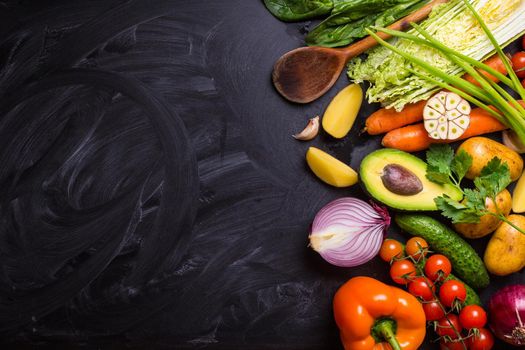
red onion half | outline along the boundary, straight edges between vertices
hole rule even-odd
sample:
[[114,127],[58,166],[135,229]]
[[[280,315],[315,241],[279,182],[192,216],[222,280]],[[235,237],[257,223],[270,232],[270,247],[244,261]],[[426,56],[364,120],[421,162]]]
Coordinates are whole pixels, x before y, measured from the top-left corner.
[[311,247],[316,251],[328,262],[334,265],[344,267],[353,267],[367,262],[377,255],[391,220],[387,210],[373,203],[371,205],[357,198],[345,197],[330,202],[317,213],[313,222],[309,238]]
[[525,285],[520,284],[505,287],[496,292],[490,299],[488,308],[490,317],[490,325],[496,336],[502,340],[512,345],[521,346],[525,345]]

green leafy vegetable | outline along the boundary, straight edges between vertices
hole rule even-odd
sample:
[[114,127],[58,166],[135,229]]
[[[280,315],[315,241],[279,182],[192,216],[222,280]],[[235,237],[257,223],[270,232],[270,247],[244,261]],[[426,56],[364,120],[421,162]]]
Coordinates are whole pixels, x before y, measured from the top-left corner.
[[[427,152],[427,168],[426,177],[431,181],[440,184],[449,184],[457,187],[464,195],[464,199],[461,203],[445,195],[437,197],[434,200],[442,215],[450,219],[454,223],[478,223],[481,217],[487,214],[495,216],[509,224],[525,235],[525,232],[509,222],[497,207],[496,196],[511,183],[510,171],[508,165],[495,156],[482,170],[479,176],[474,179],[475,189],[461,188],[461,182],[472,163],[472,157],[464,151],[460,151],[455,156],[451,146],[443,144],[433,144]],[[487,210],[485,204],[488,197],[496,204],[496,213]]]
[[[449,76],[458,77],[464,73],[465,67],[450,58],[443,49],[437,47],[437,42],[453,51],[470,57],[475,61],[482,60],[496,52],[492,41],[478,22],[476,16],[462,0],[450,0],[449,2],[436,7],[427,20],[422,22],[419,27],[435,39],[434,45],[427,45],[423,43],[421,32],[415,29],[398,35],[389,43],[396,49],[429,64]],[[427,99],[441,87],[439,83],[444,81],[442,77],[431,73],[405,56],[395,54],[389,48],[382,46],[369,50],[367,59],[357,58],[349,62],[348,75],[353,81],[360,82],[366,80],[372,83],[366,94],[369,102],[379,102],[386,107],[400,109],[406,104]],[[494,0],[483,1],[479,0],[469,0],[486,21],[487,26],[493,31],[496,42],[503,46],[509,43],[525,32],[525,2],[521,0],[498,1]],[[411,35],[422,41],[415,40],[402,34]]]
[[299,21],[331,14],[307,35],[305,42],[309,45],[326,46],[330,47],[343,46],[367,35],[366,28],[373,26],[387,26],[414,11],[430,0],[302,0],[264,0],[265,5],[272,14],[283,21]]
[[[380,44],[407,60],[419,70],[409,67],[408,71],[421,78],[440,87],[456,93],[470,102],[478,106],[514,130],[519,137],[521,141],[525,142],[525,108],[519,104],[513,96],[502,87],[477,71],[474,67],[489,71],[488,66],[443,44],[422,27],[412,23],[414,28],[424,39],[413,34],[390,30],[385,28],[375,28],[386,33],[425,46],[438,52],[472,76],[479,86],[453,75],[448,74],[434,65],[384,41],[371,31],[367,30]],[[489,44],[493,46],[499,57],[507,67],[510,79],[505,78],[501,81],[509,87],[523,99],[525,99],[525,90],[515,73],[510,67],[507,59],[496,39],[480,15],[468,0],[461,0],[463,5],[467,7],[476,22],[488,39]],[[498,3],[503,6],[505,10],[513,9],[518,13],[525,12],[525,1],[512,0],[504,3]],[[519,24],[515,23],[523,32],[525,24],[522,20]],[[488,1],[483,6],[496,6],[492,2]],[[511,25],[511,30],[516,29]]]
[[348,1],[341,1],[335,5],[330,16],[311,31],[306,38],[306,44],[311,45],[333,47],[348,45],[355,40],[367,36],[366,28],[373,26],[387,26],[399,19],[407,15],[428,2],[427,0],[350,0]]
[[474,207],[470,207],[454,200],[448,197],[435,197],[435,201],[443,216],[451,219],[455,223],[459,222],[466,223],[475,223],[479,222],[480,218],[483,214],[474,209]]
[[333,2],[330,0],[264,0],[265,5],[267,8],[274,16],[283,21],[299,21],[318,17],[330,13],[333,7]]
[[512,182],[508,165],[506,163],[502,163],[499,158],[495,157],[482,169],[480,176],[474,179],[474,183],[477,189],[484,192],[487,196],[491,198],[495,198],[499,192],[500,192],[504,189]]
[[460,189],[460,184],[465,175],[472,163],[472,158],[469,154],[462,150],[455,157],[451,146],[444,144],[433,144],[426,153],[428,166],[426,176],[431,181],[440,184],[450,184]]

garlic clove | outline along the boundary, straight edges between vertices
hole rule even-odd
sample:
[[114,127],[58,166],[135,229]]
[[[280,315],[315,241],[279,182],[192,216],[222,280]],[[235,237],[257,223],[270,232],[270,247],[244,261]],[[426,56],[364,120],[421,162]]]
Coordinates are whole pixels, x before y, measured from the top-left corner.
[[461,101],[456,108],[461,114],[466,115],[470,115],[471,111],[471,107],[469,103],[466,100],[462,99],[461,100]]
[[437,131],[440,139],[447,139],[448,129],[448,123],[446,122],[438,124],[438,128]]
[[462,115],[457,109],[453,109],[451,110],[447,110],[446,115],[447,119],[449,120],[453,120],[461,116]]
[[430,107],[435,110],[441,114],[444,114],[446,111],[445,106],[439,97],[432,97],[427,103],[426,107]]
[[428,135],[433,139],[437,139],[436,140],[440,139],[439,135],[440,134],[436,131],[433,132]]
[[454,123],[458,125],[461,129],[465,130],[469,127],[470,121],[470,117],[467,115],[461,115],[461,116],[453,120]]
[[292,135],[295,139],[305,141],[311,140],[315,138],[318,134],[319,130],[319,116],[310,119],[306,127],[299,133]]
[[464,132],[464,129],[459,126],[452,121],[451,123],[450,121],[448,132],[447,139],[451,140],[455,140],[459,138]]
[[438,98],[441,102],[444,106],[446,102],[446,96],[447,96],[446,92],[440,92],[438,93],[434,96],[434,97]]
[[425,119],[437,119],[442,114],[429,106],[427,106],[424,108],[424,112],[423,112],[426,117]]
[[460,96],[454,93],[449,93],[446,95],[446,99],[445,106],[446,110],[451,110],[457,108],[457,106],[461,103],[462,99]]
[[425,120],[424,123],[425,128],[429,133],[434,132],[437,128],[438,124],[436,120]]

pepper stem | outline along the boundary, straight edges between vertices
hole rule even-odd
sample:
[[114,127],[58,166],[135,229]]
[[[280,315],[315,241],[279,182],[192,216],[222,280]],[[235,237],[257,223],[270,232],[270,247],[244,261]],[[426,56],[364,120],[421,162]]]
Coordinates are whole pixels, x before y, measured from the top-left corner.
[[373,333],[379,338],[389,343],[393,350],[401,350],[400,345],[395,336],[395,332],[396,324],[394,320],[390,319],[382,319],[377,321],[373,327]]

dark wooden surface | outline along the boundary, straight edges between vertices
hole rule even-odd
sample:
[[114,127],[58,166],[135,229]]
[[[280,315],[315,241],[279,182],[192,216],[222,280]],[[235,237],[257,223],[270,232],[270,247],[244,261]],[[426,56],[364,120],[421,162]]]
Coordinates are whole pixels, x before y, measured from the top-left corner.
[[[323,135],[306,144],[291,138],[314,115],[321,114],[336,91],[348,84],[344,75],[326,96],[304,107],[286,102],[272,88],[270,77],[273,63],[282,53],[302,45],[307,23],[283,24],[271,16],[260,1],[232,0],[36,1],[0,1],[0,327],[2,348],[193,349],[340,349],[337,329],[332,319],[331,299],[337,287],[353,275],[369,275],[388,282],[386,266],[377,259],[353,269],[331,267],[307,247],[309,226],[316,212],[330,200],[347,195],[364,196],[359,186],[336,190],[320,183],[305,166],[304,153],[311,144],[320,147],[356,168],[365,154],[379,147],[379,139],[357,134],[366,116],[378,106],[365,105],[351,134],[340,142]],[[492,287],[481,294],[485,301],[497,286],[524,280],[523,272],[506,279],[495,279]],[[436,349],[438,345],[429,342],[421,349]],[[487,240],[475,243],[481,251]]]

